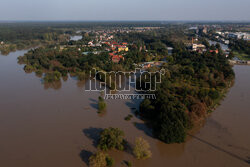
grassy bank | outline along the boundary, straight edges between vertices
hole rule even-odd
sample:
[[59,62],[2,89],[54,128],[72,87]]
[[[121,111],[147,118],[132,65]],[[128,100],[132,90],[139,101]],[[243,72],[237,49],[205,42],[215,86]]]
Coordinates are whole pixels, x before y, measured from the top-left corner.
[[234,51],[233,54],[238,58],[242,60],[249,61],[250,61],[250,55],[247,55],[247,54]]

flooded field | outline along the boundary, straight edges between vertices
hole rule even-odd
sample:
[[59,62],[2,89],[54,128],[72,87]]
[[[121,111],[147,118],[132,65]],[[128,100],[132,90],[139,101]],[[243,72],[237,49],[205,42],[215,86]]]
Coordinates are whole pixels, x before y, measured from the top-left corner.
[[90,155],[96,151],[96,140],[100,131],[105,128],[110,127],[116,127],[122,129],[126,135],[126,139],[130,144],[134,143],[135,137],[142,137],[150,142],[153,155],[151,159],[143,161],[138,161],[134,159],[130,151],[125,152],[113,151],[109,152],[116,162],[115,166],[126,166],[123,161],[131,161],[134,167],[162,167],[169,166],[174,167],[185,166],[192,167],[196,166],[208,167],[212,166],[217,167],[242,167],[250,165],[250,135],[249,131],[250,123],[250,66],[235,66],[236,79],[235,84],[229,92],[224,100],[195,136],[190,136],[186,143],[167,145],[151,137],[151,131],[147,129],[143,122],[134,116],[130,122],[123,119],[129,114],[134,113],[134,108],[138,108],[139,101],[121,100],[107,100],[107,112],[102,114],[97,114],[97,102],[99,93],[84,91],[85,82],[79,82],[74,78],[69,77],[67,81],[63,81],[52,85],[43,85],[41,79],[34,74],[26,74],[23,69],[23,65],[17,64],[17,57],[24,54],[27,51],[17,51],[5,56],[0,55],[0,167],[7,167],[84,167],[88,165],[87,160]]

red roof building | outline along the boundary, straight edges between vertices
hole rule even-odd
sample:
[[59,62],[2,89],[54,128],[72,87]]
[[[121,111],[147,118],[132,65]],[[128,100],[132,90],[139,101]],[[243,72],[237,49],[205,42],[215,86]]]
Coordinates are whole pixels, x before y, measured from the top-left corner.
[[117,63],[121,62],[120,61],[120,57],[118,55],[114,55],[112,58],[112,62]]
[[214,50],[210,50],[210,53],[214,53],[218,54],[219,53],[218,49]]

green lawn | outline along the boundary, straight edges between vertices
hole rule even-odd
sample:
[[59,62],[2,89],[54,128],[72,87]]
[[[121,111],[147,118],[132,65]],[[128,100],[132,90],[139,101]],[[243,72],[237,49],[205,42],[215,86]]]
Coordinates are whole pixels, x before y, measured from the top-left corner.
[[237,57],[242,60],[245,60],[250,61],[250,55],[249,55],[242,53],[241,53],[234,51],[233,54]]

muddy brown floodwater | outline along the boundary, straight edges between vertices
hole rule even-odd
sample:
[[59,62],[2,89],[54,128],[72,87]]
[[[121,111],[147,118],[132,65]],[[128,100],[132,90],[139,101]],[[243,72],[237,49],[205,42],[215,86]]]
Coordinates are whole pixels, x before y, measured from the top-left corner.
[[113,151],[109,152],[115,159],[117,167],[126,165],[122,161],[131,161],[134,167],[163,167],[167,166],[176,167],[182,166],[195,167],[223,167],[239,167],[250,166],[250,66],[235,66],[236,79],[235,84],[229,92],[224,100],[214,113],[208,118],[206,123],[195,136],[189,138],[187,142],[182,144],[175,144],[167,145],[151,137],[151,133],[139,119],[134,116],[131,121],[125,121],[124,117],[134,112],[133,108],[138,108],[138,102],[119,100],[111,100],[107,101],[107,112],[100,115],[97,114],[97,105],[98,93],[84,91],[84,84],[71,77],[65,82],[59,83],[52,85],[43,85],[40,79],[34,73],[30,74],[26,74],[23,70],[23,65],[17,64],[17,57],[24,54],[27,51],[17,51],[5,56],[0,55],[0,167],[82,167],[87,166],[87,159],[92,153],[96,151],[96,138],[101,130],[110,126],[122,129],[126,134],[126,140],[133,145],[135,137],[141,136],[150,142],[153,155],[151,159],[143,161],[135,160],[129,151],[125,152]]

